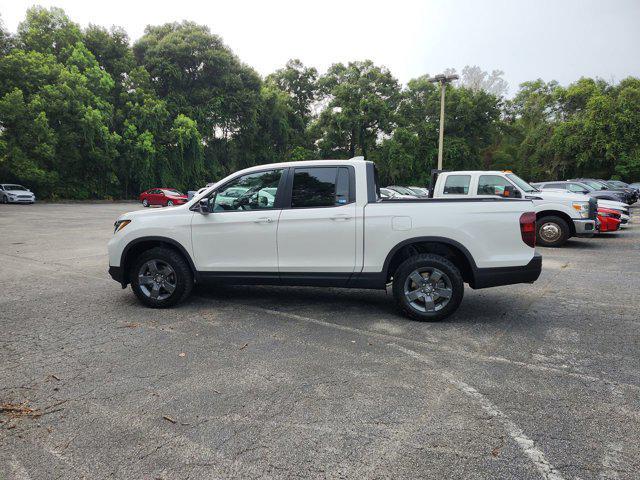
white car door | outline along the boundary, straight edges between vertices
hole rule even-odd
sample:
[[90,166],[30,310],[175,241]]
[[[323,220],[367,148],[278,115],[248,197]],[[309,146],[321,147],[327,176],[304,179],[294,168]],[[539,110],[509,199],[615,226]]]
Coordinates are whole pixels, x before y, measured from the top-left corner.
[[281,207],[277,203],[277,192],[281,192],[284,180],[284,169],[272,169],[243,175],[232,180],[214,191],[209,197],[210,213],[206,215],[195,213],[192,222],[192,243],[197,270],[207,272],[271,272],[277,277],[278,268],[276,234]]
[[281,212],[278,227],[278,254],[280,276],[284,279],[288,273],[304,272],[309,273],[333,273],[344,274],[346,279],[354,270],[356,263],[356,227],[355,172],[353,167],[341,166],[321,166],[317,167],[296,167],[291,170],[288,187],[290,202]]

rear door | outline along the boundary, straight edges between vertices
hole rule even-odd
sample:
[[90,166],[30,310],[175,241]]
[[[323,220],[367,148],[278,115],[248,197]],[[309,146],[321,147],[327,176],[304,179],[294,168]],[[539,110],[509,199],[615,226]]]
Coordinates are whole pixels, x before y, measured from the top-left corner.
[[285,200],[285,207],[281,213],[278,225],[278,263],[281,278],[286,279],[287,273],[298,273],[302,272],[311,274],[332,273],[344,276],[345,281],[354,270],[356,263],[356,214],[355,191],[355,169],[351,166],[319,166],[317,167],[297,167],[290,169]]

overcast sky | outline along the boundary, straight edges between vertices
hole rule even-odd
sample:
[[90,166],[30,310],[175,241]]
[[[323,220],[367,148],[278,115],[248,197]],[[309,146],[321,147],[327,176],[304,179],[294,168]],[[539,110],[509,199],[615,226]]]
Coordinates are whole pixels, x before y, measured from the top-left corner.
[[116,25],[125,27],[133,42],[142,35],[146,25],[187,19],[208,25],[212,32],[220,35],[239,57],[265,75],[282,66],[290,58],[296,58],[323,71],[333,62],[368,58],[387,67],[403,82],[425,73],[435,74],[450,66],[459,70],[466,65],[477,65],[485,70],[502,69],[513,93],[521,81],[541,78],[567,84],[583,76],[596,76],[617,81],[629,75],[640,76],[640,0],[489,0],[357,1],[339,0],[303,1],[200,1],[184,0],[160,1],[112,0],[96,2],[84,0],[31,1],[1,0],[0,13],[7,28],[14,33],[29,6],[36,4],[62,7],[72,19],[84,26],[91,23],[107,26]]

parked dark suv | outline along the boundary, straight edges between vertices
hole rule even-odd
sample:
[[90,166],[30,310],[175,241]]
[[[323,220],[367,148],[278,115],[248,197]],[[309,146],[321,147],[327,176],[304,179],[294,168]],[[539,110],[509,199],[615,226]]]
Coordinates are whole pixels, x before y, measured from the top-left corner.
[[587,178],[579,178],[575,179],[569,179],[569,181],[574,181],[582,183],[588,185],[596,190],[605,191],[616,192],[622,196],[625,203],[630,204],[635,203],[637,199],[634,194],[628,192],[622,189],[614,188],[610,188],[607,184],[600,180]]
[[558,189],[567,190],[574,193],[584,194],[597,199],[616,201],[626,203],[626,198],[624,194],[617,191],[597,189],[584,182],[572,181],[553,181],[549,182],[540,182],[532,183],[533,186],[543,189]]

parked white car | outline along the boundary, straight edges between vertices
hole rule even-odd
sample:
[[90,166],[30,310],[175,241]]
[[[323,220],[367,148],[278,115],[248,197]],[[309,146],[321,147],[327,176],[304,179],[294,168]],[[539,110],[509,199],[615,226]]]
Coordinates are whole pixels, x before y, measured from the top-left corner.
[[35,203],[36,198],[34,193],[24,186],[16,184],[0,184],[0,202],[5,204],[10,203],[27,203],[31,204]]
[[537,221],[536,232],[538,245],[548,247],[559,247],[572,237],[592,237],[597,230],[596,212],[597,208],[596,200],[586,196],[568,192],[540,191],[509,171],[456,171],[438,173],[434,191],[434,198],[465,198],[498,196],[511,198],[526,199],[532,201],[536,214]]
[[[235,284],[301,285],[383,289],[391,282],[396,302],[409,317],[421,320],[441,320],[454,312],[462,300],[465,281],[474,289],[535,281],[541,272],[541,256],[535,253],[535,216],[530,200],[507,200],[497,197],[467,200],[453,199],[380,199],[374,163],[354,159],[281,163],[254,167],[230,175],[185,204],[169,209],[130,212],[118,218],[109,245],[109,273],[125,288],[129,283],[139,300],[149,307],[169,307],[188,297],[195,282],[210,280]],[[243,194],[228,203],[228,192],[245,189]]]

